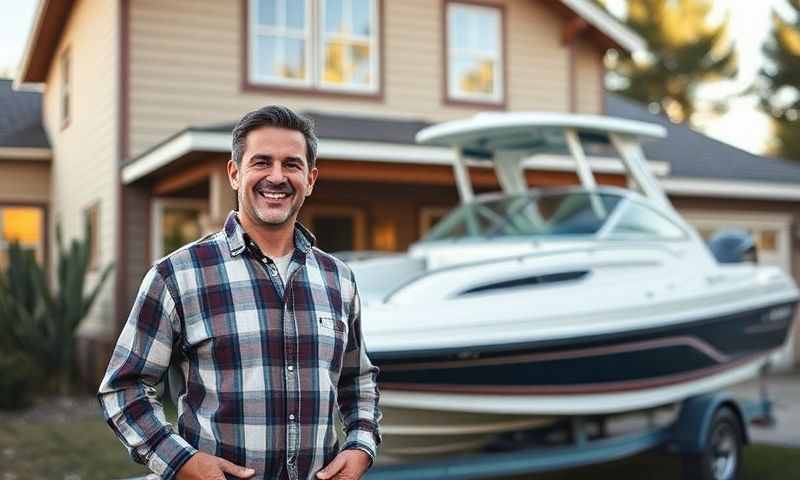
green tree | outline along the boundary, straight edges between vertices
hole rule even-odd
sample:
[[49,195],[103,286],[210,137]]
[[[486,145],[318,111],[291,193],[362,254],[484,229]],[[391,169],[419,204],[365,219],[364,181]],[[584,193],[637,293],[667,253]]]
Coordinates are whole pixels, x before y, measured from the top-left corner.
[[657,104],[674,122],[689,121],[696,108],[696,90],[703,83],[732,78],[737,73],[737,58],[727,37],[728,17],[717,23],[712,22],[710,16],[713,4],[711,0],[627,0],[627,12],[625,23],[647,42],[649,55],[632,55],[624,52],[609,58],[612,77],[609,88],[625,96],[646,104]]
[[793,11],[789,20],[773,9],[771,32],[763,48],[765,63],[759,73],[756,85],[764,112],[772,118],[773,136],[769,146],[770,153],[788,159],[800,161],[800,0],[788,0],[785,5]]

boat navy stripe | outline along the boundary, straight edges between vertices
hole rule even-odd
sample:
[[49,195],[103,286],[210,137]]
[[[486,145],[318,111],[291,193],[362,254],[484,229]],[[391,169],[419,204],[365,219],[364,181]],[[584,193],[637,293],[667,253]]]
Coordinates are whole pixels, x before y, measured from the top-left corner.
[[388,391],[418,391],[452,393],[477,394],[530,395],[530,394],[547,395],[601,393],[606,393],[641,390],[683,383],[707,376],[723,372],[753,361],[760,357],[765,357],[778,350],[776,349],[744,357],[728,363],[691,371],[686,373],[669,375],[648,379],[590,384],[564,385],[503,386],[481,385],[424,384],[416,383],[380,383],[381,390]]
[[420,363],[398,364],[389,364],[380,366],[383,372],[435,369],[449,369],[479,366],[517,364],[546,361],[572,359],[661,348],[680,346],[689,346],[701,352],[718,363],[725,363],[730,360],[730,356],[724,354],[708,343],[696,337],[684,336],[627,343],[618,345],[595,347],[548,353],[538,353],[474,359],[454,360],[446,360]]

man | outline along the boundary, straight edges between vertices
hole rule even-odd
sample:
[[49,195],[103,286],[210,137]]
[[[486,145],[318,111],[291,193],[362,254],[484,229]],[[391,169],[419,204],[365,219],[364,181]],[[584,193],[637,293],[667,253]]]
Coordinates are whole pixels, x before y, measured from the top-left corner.
[[[131,313],[120,337],[98,393],[107,421],[135,459],[166,479],[280,478],[359,479],[373,461],[380,438],[376,368],[368,361],[361,331],[359,299],[353,274],[343,262],[313,247],[314,237],[295,220],[305,198],[312,192],[318,173],[315,163],[317,143],[311,123],[285,107],[271,106],[246,114],[233,130],[232,158],[227,165],[230,184],[237,192],[239,208],[228,215],[223,230],[186,246],[157,262],[146,274]],[[178,433],[167,423],[155,388],[167,371],[178,406]],[[342,416],[347,438],[339,451],[333,416],[337,407]]]

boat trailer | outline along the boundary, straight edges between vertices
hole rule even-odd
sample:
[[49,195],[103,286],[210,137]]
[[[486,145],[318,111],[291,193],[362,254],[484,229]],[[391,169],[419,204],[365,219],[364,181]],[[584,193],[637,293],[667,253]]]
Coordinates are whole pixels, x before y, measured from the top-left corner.
[[616,435],[607,434],[604,417],[568,417],[554,428],[562,432],[563,441],[556,445],[542,446],[541,440],[544,436],[553,434],[554,427],[530,431],[515,437],[516,446],[499,451],[486,450],[478,453],[405,464],[375,465],[364,478],[368,480],[447,480],[487,479],[567,469],[614,461],[652,450],[681,456],[684,480],[735,480],[741,468],[743,446],[749,443],[748,427],[752,424],[767,426],[774,424],[773,405],[768,396],[765,382],[762,374],[760,396],[758,400],[737,398],[726,392],[714,392],[689,398],[681,403],[675,420],[664,426],[652,424],[636,432]]

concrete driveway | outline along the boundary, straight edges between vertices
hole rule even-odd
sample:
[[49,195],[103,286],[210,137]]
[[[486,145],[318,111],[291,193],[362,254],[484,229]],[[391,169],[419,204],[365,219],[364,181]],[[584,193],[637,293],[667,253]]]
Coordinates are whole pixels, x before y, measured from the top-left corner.
[[[769,398],[774,402],[774,414],[777,421],[774,427],[760,427],[754,425],[750,427],[751,441],[757,443],[795,447],[800,447],[800,372],[784,374],[772,374],[767,379]],[[759,391],[759,381],[753,381],[731,388],[732,392],[745,398],[757,399]]]

